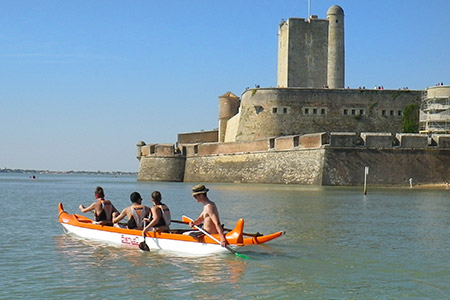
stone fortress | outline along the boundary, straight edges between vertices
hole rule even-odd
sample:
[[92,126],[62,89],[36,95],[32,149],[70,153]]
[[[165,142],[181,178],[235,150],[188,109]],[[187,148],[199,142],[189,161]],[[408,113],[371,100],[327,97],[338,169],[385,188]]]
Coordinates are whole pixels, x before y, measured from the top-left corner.
[[[219,98],[218,130],[178,134],[177,144],[147,144],[142,141],[137,144],[139,164],[138,180],[161,181],[209,182],[272,183],[315,185],[359,185],[363,184],[365,167],[369,167],[368,183],[372,185],[406,185],[410,179],[419,184],[440,183],[450,180],[450,134],[450,86],[439,86],[421,90],[350,89],[345,87],[344,10],[336,4],[328,10],[326,20],[311,15],[308,19],[292,18],[279,24],[277,88],[249,88],[239,97],[229,91]],[[421,133],[403,133],[408,122],[419,123],[419,106],[420,110]]]

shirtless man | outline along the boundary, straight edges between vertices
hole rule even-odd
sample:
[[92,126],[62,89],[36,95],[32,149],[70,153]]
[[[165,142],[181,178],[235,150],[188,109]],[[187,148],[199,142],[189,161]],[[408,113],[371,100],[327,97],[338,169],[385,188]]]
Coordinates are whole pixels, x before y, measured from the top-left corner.
[[222,247],[227,246],[227,242],[225,238],[219,217],[218,210],[216,204],[212,201],[207,198],[207,192],[210,190],[203,185],[197,185],[192,188],[193,193],[192,194],[195,199],[200,203],[204,204],[203,210],[199,217],[193,221],[189,223],[190,226],[199,225],[203,222],[203,229],[211,234],[219,234]]

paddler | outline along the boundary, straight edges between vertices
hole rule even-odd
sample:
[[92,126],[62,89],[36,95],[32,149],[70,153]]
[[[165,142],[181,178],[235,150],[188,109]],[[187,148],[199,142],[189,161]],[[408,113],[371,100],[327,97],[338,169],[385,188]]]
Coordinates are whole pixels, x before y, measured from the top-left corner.
[[216,204],[207,197],[207,192],[210,190],[203,185],[199,184],[192,188],[192,195],[198,202],[203,204],[203,210],[199,217],[193,221],[188,223],[192,228],[194,225],[198,226],[203,223],[203,229],[211,234],[219,234],[221,244],[223,247],[227,245],[227,243],[220,220],[218,210]]
[[119,214],[119,212],[110,201],[105,199],[104,191],[102,187],[98,186],[94,192],[96,200],[97,201],[93,203],[89,206],[85,208],[83,204],[79,204],[79,208],[83,214],[90,211],[94,211],[95,220],[98,224],[105,225],[112,225],[113,212]]
[[142,230],[144,226],[144,218],[147,218],[150,212],[150,208],[142,204],[142,199],[141,195],[137,192],[130,193],[130,200],[132,204],[121,211],[120,215],[113,218],[113,222],[115,227],[121,227],[123,228],[119,221],[126,217],[128,218],[127,227],[125,228],[132,229]]
[[145,236],[152,227],[154,232],[169,232],[169,226],[171,223],[171,215],[170,210],[166,204],[162,203],[162,194],[158,191],[154,191],[151,195],[151,200],[153,204],[150,214],[147,225],[143,231],[143,233]]

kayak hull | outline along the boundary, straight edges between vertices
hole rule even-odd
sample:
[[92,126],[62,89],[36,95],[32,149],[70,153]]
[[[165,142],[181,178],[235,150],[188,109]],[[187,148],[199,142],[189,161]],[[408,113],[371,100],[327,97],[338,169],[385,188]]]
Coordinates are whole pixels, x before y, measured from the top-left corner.
[[[107,226],[96,224],[90,219],[84,216],[76,214],[69,214],[65,212],[61,203],[59,203],[59,221],[63,227],[65,232],[84,238],[108,243],[114,245],[133,247],[138,247],[140,243],[144,241],[141,230],[137,230]],[[150,250],[162,250],[172,252],[194,255],[205,255],[217,253],[225,253],[229,251],[220,245],[212,239],[206,236],[197,239],[189,235],[178,233],[168,233],[148,232],[145,241]],[[237,223],[235,229],[225,234],[230,247],[235,249],[240,246],[261,244],[280,236],[284,233],[279,232],[267,235],[252,237],[243,237],[243,230],[244,220],[240,219]],[[213,237],[219,238],[218,234]]]

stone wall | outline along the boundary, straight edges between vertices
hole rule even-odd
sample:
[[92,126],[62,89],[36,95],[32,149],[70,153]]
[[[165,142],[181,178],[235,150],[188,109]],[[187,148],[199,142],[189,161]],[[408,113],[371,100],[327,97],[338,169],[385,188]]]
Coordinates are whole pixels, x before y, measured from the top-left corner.
[[321,185],[322,169],[322,165],[324,149],[313,149],[311,150],[279,151],[269,151],[257,153],[236,154],[209,156],[200,156],[188,157],[186,160],[186,167],[184,181],[189,182],[229,182],[252,183],[278,183],[291,184],[314,185]]
[[450,149],[445,150],[431,149],[407,149],[395,148],[389,149],[339,148],[330,148],[325,151],[323,170],[323,175],[322,185],[329,186],[338,186],[347,185],[351,186],[363,184],[365,166],[369,166],[369,173],[367,179],[368,185],[407,185],[409,178],[412,178],[414,183],[426,184],[435,183],[442,183],[450,180],[450,168],[447,167],[450,160]]
[[270,141],[266,140],[258,140],[260,141],[248,142],[224,143],[207,143],[199,145],[198,146],[196,154],[201,155],[223,154],[240,153],[256,152],[261,151],[266,151],[269,149],[270,145],[269,146]]
[[194,143],[218,142],[218,130],[213,130],[211,131],[204,131],[188,133],[182,133],[178,134],[178,138],[177,140],[179,144]]
[[247,90],[242,97],[238,128],[235,139],[237,141],[251,141],[275,136],[294,135],[300,135],[318,132],[368,132],[385,132],[396,133],[402,131],[402,111],[410,103],[420,104],[423,91],[350,89],[324,89],[262,88]]
[[416,184],[439,183],[450,181],[450,169],[447,165],[450,161],[450,135],[435,135],[431,136],[412,134],[366,133],[359,135],[344,132],[327,134],[325,133],[285,136],[252,142],[194,144],[186,146],[182,152],[173,149],[172,155],[166,155],[171,151],[169,146],[152,144],[140,147],[140,167],[137,180],[202,182],[280,183],[287,184],[318,185],[363,185],[364,167],[369,166],[368,185],[405,185],[411,177]]
[[169,181],[182,182],[184,177],[185,167],[186,160],[184,156],[178,155],[174,155],[170,157],[166,157],[153,155],[154,156],[145,156],[141,157],[139,170],[137,178],[138,181]]

